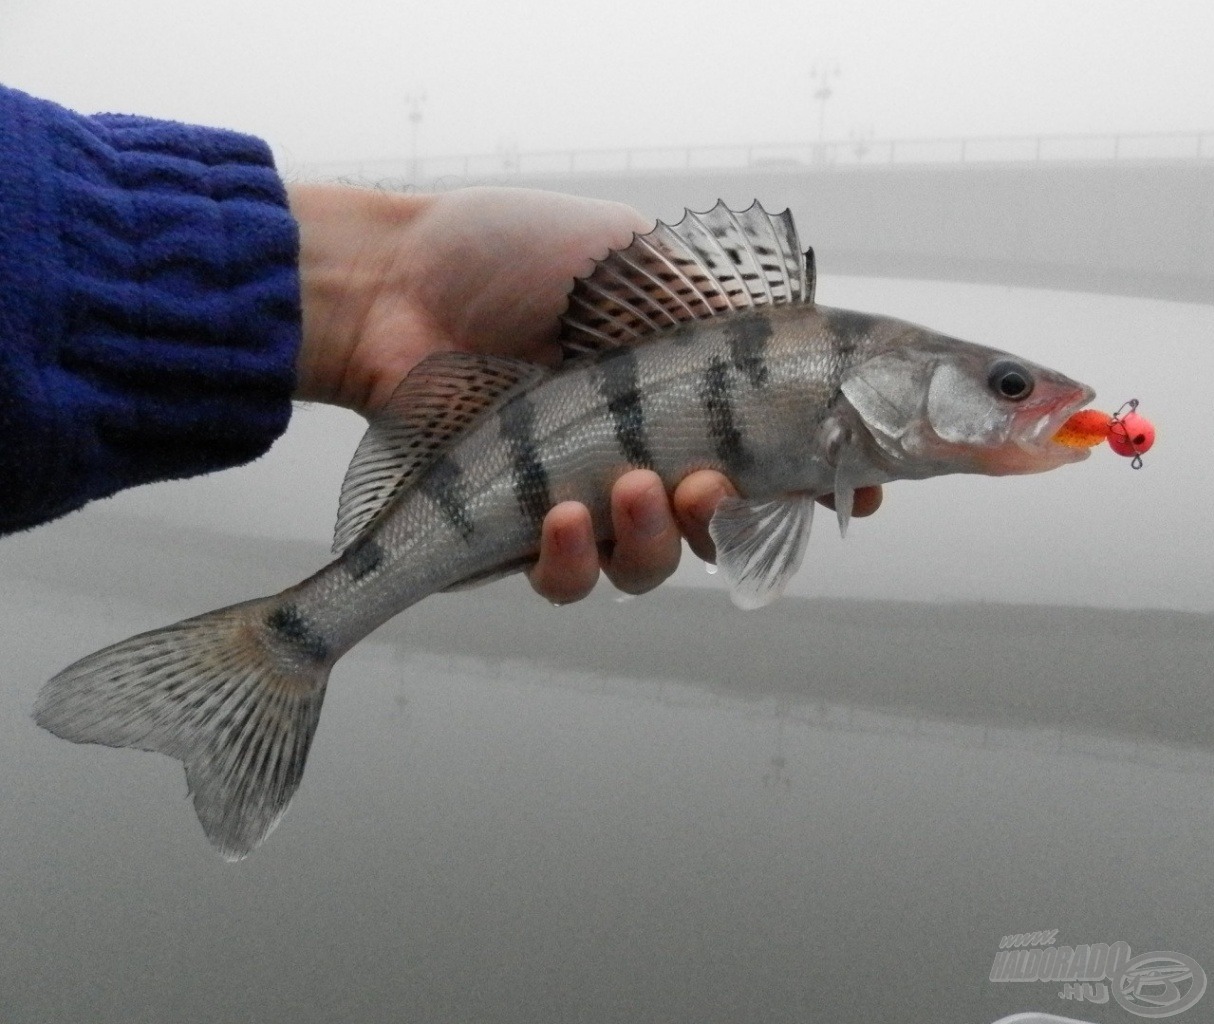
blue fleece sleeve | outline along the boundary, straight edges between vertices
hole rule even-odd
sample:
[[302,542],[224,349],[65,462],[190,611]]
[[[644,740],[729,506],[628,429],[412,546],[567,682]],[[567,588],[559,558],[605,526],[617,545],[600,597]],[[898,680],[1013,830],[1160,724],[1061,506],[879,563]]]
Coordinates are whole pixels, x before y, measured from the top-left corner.
[[0,533],[24,529],[132,485],[212,471],[248,461],[265,452],[289,420],[300,329],[297,229],[267,146],[237,133],[127,116],[83,116],[0,85]]

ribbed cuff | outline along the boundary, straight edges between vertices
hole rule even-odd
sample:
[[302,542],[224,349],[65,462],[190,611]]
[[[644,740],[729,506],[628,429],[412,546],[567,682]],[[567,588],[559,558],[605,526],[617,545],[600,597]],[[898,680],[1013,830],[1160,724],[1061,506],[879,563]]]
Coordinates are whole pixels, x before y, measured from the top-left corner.
[[25,471],[17,502],[0,495],[0,529],[22,528],[135,484],[202,473],[239,464],[263,454],[289,420],[300,329],[297,230],[266,144],[241,134],[127,116],[83,117],[8,90],[0,93],[0,212],[26,219],[20,239],[33,266],[11,267],[13,253],[0,257],[0,307],[16,306],[24,335],[9,335],[20,395],[0,382],[0,430],[20,415],[30,443],[0,455],[0,488]]

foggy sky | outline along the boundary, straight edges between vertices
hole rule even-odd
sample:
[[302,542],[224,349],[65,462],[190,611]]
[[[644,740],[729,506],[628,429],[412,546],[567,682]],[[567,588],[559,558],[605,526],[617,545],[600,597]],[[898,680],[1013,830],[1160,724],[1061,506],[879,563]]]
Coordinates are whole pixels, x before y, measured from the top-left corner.
[[409,148],[406,95],[425,92],[420,141],[421,155],[493,151],[502,144],[522,149],[728,142],[805,141],[818,136],[811,69],[816,62],[841,69],[827,111],[827,136],[846,138],[855,131],[882,137],[1214,129],[1214,5],[1207,0],[1070,0],[933,0],[912,4],[786,0],[744,5],[716,0],[621,0],[608,6],[565,0],[535,0],[525,5],[485,1],[417,4],[369,0],[281,5],[222,0],[197,5],[167,0],[123,0],[90,6],[75,0],[7,0],[0,8],[0,80],[86,111],[109,109],[240,128],[267,137],[285,163],[402,156]]

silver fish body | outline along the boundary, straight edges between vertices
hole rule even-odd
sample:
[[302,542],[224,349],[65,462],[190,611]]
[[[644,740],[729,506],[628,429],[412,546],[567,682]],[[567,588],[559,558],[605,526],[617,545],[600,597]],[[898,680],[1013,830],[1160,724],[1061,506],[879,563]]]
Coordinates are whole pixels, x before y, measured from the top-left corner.
[[46,685],[35,709],[38,723],[69,740],[157,750],[183,760],[203,829],[226,857],[244,857],[273,830],[299,783],[331,668],[338,658],[382,623],[426,596],[515,571],[535,558],[543,517],[557,503],[572,499],[588,506],[600,538],[610,535],[609,494],[615,479],[636,466],[654,469],[671,490],[689,472],[708,467],[728,475],[743,497],[724,501],[710,526],[723,572],[741,606],[754,608],[778,597],[799,564],[811,526],[814,497],[834,492],[843,528],[856,487],[952,472],[1015,473],[1045,470],[1088,454],[1050,441],[1064,420],[1093,397],[1090,390],[1049,369],[893,319],[817,306],[813,301],[812,256],[803,261],[788,214],[773,219],[757,206],[739,214],[722,207],[638,238],[575,287],[563,339],[574,357],[556,371],[500,359],[451,353],[431,356],[412,372],[359,446],[343,489],[335,545],[341,557],[309,579],[279,595],[224,609],[116,644],[68,667]]
[[[719,322],[692,322],[641,348],[620,347],[580,359],[507,402],[433,465],[364,540],[299,589],[297,600],[337,647],[344,651],[384,621],[423,597],[534,559],[543,517],[556,503],[571,500],[586,504],[600,539],[610,536],[609,492],[617,478],[635,467],[655,470],[670,490],[691,471],[708,468],[725,473],[746,497],[765,500],[793,492],[816,496],[834,491],[837,469],[831,462],[832,446],[853,415],[846,403],[835,402],[842,377],[873,343],[888,321],[817,307],[780,307],[743,313]],[[878,449],[873,445],[853,486],[881,483],[893,478]]]

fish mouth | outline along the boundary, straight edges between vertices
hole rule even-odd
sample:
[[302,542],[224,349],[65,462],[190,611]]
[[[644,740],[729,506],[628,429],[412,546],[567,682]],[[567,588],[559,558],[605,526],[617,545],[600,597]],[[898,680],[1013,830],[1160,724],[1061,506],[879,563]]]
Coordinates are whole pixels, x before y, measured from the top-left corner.
[[1095,397],[1095,390],[1083,385],[1076,385],[1071,395],[1064,398],[1056,404],[1053,410],[1043,417],[1037,418],[1035,425],[1025,439],[1032,445],[1057,445],[1053,439],[1070,417],[1093,401]]
[[1086,459],[1090,453],[1090,449],[1071,447],[1058,442],[1053,439],[1069,418],[1094,400],[1096,391],[1084,385],[1076,384],[1042,411],[1042,407],[1028,408],[1019,414],[1011,432],[1017,455],[1005,471],[1023,473],[1039,472]]

